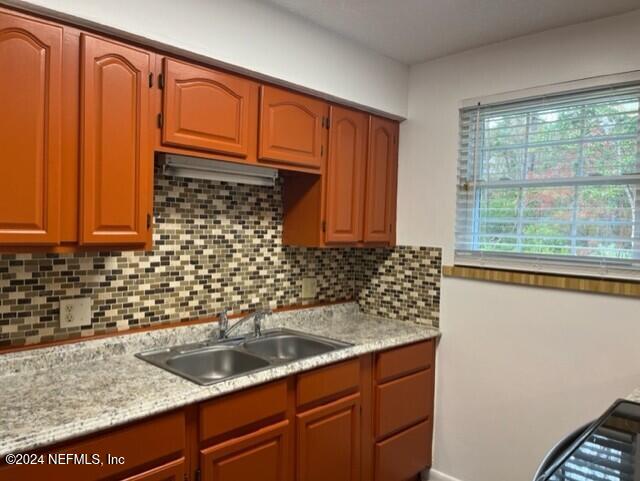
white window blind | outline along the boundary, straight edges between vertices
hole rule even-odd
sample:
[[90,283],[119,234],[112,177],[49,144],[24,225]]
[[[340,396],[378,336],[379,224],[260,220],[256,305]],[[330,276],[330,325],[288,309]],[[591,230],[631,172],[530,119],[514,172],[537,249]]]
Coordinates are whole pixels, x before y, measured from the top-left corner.
[[616,277],[640,277],[640,131],[639,126],[640,84],[568,93],[493,105],[482,105],[461,109],[455,264]]

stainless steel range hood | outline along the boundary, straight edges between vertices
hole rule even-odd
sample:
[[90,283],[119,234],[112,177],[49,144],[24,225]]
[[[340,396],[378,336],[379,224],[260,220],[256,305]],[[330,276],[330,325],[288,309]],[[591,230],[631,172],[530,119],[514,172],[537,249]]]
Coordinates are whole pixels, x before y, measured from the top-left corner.
[[159,158],[164,172],[169,175],[180,177],[221,181],[232,183],[265,186],[274,186],[278,175],[278,170],[270,168],[220,161],[170,154],[159,154]]

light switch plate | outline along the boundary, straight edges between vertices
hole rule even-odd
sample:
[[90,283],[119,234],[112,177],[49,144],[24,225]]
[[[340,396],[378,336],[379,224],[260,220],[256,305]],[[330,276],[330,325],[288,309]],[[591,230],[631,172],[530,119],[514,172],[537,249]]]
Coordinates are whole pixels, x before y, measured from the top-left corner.
[[313,278],[302,278],[302,292],[301,297],[304,299],[311,299],[316,297],[317,293],[317,279]]
[[86,297],[80,298],[60,299],[60,327],[79,327],[91,324],[91,298]]

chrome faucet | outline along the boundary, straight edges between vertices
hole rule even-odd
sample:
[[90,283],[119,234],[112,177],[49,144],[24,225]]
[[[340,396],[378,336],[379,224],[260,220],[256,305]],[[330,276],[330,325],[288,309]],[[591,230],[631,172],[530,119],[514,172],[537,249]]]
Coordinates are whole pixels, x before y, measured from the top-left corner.
[[259,309],[242,318],[230,327],[229,326],[229,322],[227,314],[227,308],[219,314],[219,325],[218,340],[229,339],[229,333],[237,328],[241,325],[250,320],[253,320],[254,334],[255,337],[260,337],[262,333],[262,322],[266,316],[271,314],[271,310],[267,309]]

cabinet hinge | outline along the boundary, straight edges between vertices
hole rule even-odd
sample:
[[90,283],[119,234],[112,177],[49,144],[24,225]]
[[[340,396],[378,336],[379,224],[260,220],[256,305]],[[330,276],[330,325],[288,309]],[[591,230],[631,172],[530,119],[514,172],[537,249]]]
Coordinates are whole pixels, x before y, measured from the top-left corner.
[[326,232],[326,222],[324,219],[321,224],[322,232]]
[[161,72],[158,76],[158,87],[161,89],[165,88],[164,87],[164,76]]
[[201,473],[200,469],[197,469],[194,474],[194,481],[201,481]]
[[157,119],[158,127],[161,128],[163,127],[163,115],[162,113],[158,113]]
[[151,214],[147,214],[147,219],[146,221],[147,225],[147,229],[148,231],[151,227],[152,223],[152,216]]
[[329,129],[330,127],[330,119],[328,116],[326,119],[326,128]]
[[148,82],[149,82],[149,86],[150,88],[153,87],[153,73],[149,73]]

